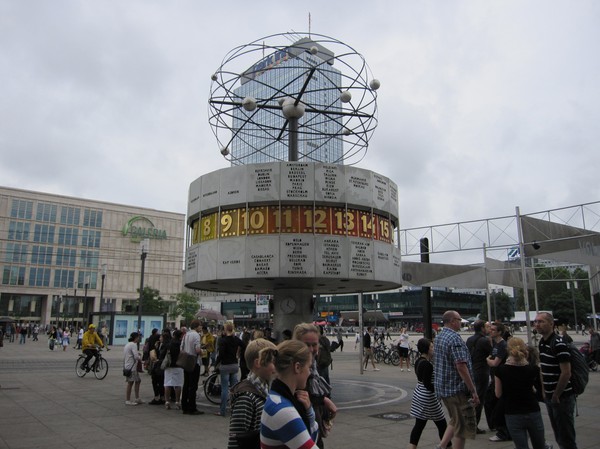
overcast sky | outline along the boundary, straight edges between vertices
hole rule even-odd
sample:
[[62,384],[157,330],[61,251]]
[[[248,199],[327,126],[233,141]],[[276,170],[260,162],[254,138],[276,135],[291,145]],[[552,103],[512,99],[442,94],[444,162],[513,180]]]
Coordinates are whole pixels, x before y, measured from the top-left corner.
[[600,2],[592,1],[305,1],[299,2],[230,0],[226,2],[184,1],[42,1],[0,0],[0,185],[185,213],[189,184],[199,176],[228,165],[219,152],[207,118],[210,77],[230,49],[275,33],[308,30],[308,13],[312,14],[312,31],[339,39],[361,53],[382,85],[378,93],[379,123],[361,167],[386,175],[398,184],[401,228],[513,215],[519,205],[523,214],[600,200],[598,174],[600,167]]

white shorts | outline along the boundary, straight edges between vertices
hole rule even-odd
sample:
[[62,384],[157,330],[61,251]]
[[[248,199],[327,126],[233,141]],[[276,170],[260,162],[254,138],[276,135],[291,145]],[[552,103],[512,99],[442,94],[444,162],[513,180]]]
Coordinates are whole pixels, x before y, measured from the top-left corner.
[[165,369],[164,374],[164,387],[182,387],[184,382],[184,372],[182,368],[176,367],[173,367]]

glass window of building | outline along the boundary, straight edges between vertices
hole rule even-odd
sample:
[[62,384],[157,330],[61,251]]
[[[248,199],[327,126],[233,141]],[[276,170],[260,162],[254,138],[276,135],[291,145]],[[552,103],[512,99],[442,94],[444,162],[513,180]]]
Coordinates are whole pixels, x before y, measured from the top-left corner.
[[73,225],[78,226],[80,222],[80,208],[68,206],[61,206],[61,211],[60,224]]
[[34,233],[34,242],[43,243],[54,243],[55,226],[51,225],[47,225],[35,224]]
[[36,220],[44,222],[52,222],[52,223],[56,222],[57,209],[57,205],[53,204],[45,203],[38,203],[37,207]]
[[29,240],[30,227],[30,223],[16,222],[11,221],[9,224],[8,240],[27,241]]
[[73,288],[74,282],[74,270],[56,269],[54,276],[54,287]]
[[97,289],[97,271],[78,271],[78,277],[77,288],[85,288],[86,282],[88,285],[88,289]]
[[76,250],[67,248],[57,248],[56,261],[56,266],[67,266],[74,267],[76,264]]
[[102,226],[102,211],[88,209],[84,209],[84,215],[83,226],[90,227],[96,227],[98,228]]
[[30,269],[29,282],[29,286],[49,287],[50,283],[50,268],[42,268],[32,267]]
[[32,250],[32,254],[31,261],[32,264],[43,265],[51,265],[52,263],[53,247],[39,246],[35,245]]
[[100,248],[100,235],[101,235],[100,231],[86,230],[82,230],[82,237],[81,246],[87,247],[91,247]]
[[58,244],[61,245],[76,246],[78,243],[78,229],[72,228],[60,227],[58,235]]
[[24,244],[12,243],[7,243],[6,248],[6,252],[5,261],[11,263],[26,263],[28,246]]
[[80,255],[80,263],[82,267],[89,268],[98,268],[99,251],[81,250]]
[[26,219],[31,219],[32,217],[33,202],[31,201],[21,200],[17,199],[13,199],[12,203],[11,212],[11,218]]
[[3,269],[2,285],[24,285],[25,281],[25,267],[11,266],[5,266]]

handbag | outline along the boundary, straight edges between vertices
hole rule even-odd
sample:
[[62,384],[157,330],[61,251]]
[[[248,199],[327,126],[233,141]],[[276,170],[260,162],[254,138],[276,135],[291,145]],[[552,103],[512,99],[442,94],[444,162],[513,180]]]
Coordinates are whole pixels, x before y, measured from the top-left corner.
[[197,356],[195,355],[189,354],[184,351],[181,351],[177,359],[176,364],[179,367],[183,368],[185,372],[193,372],[197,363]]
[[123,376],[128,377],[130,377],[132,373],[132,369],[129,369],[123,368]]
[[168,368],[171,367],[172,362],[171,357],[170,351],[171,350],[167,351],[165,356],[161,363],[160,367],[163,371]]

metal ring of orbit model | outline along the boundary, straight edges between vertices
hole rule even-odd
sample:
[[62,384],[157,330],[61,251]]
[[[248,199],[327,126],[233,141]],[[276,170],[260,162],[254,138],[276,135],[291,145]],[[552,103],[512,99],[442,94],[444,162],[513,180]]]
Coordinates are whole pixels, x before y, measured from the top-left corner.
[[[286,144],[292,132],[298,133],[295,138],[302,143],[296,160],[309,161],[324,161],[318,150],[334,142],[338,149],[326,162],[353,165],[361,161],[366,153],[369,141],[377,125],[377,90],[381,84],[373,76],[363,56],[347,45],[333,38],[308,32],[303,39],[296,33],[282,33],[268,36],[234,48],[225,57],[220,66],[212,75],[209,104],[209,123],[218,143],[222,155],[234,165],[249,163],[248,155],[263,155],[271,161],[285,161],[289,158],[281,151],[274,151],[276,145]],[[252,96],[243,95],[243,85],[251,81],[256,93]],[[274,75],[283,77],[286,70],[283,85],[275,86],[270,81]],[[240,145],[244,147],[245,157],[240,156]],[[292,118],[298,121],[290,132]]]

